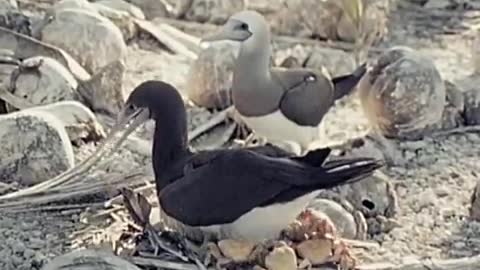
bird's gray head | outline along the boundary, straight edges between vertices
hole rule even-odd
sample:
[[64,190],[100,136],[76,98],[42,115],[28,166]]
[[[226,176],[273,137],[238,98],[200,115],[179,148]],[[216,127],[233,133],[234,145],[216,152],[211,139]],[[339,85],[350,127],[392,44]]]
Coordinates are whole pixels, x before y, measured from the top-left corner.
[[204,41],[208,42],[224,40],[239,41],[237,42],[249,43],[256,39],[263,39],[262,41],[266,40],[268,42],[270,37],[269,36],[270,32],[269,27],[264,17],[260,14],[254,11],[249,10],[245,10],[237,13],[231,16],[219,32],[211,36],[202,39],[202,43]]

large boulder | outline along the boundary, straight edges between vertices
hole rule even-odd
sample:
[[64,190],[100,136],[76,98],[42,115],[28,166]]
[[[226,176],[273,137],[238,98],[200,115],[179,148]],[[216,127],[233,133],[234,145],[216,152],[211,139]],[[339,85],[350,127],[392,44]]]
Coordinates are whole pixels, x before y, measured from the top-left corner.
[[70,7],[62,1],[53,8],[46,24],[40,31],[42,41],[52,44],[63,49],[71,55],[88,71],[93,74],[98,70],[112,62],[124,58],[127,52],[127,48],[121,31],[113,22],[99,14],[93,5],[86,5],[81,8]]
[[401,139],[418,139],[431,131],[431,127],[441,122],[446,103],[446,89],[445,84],[439,72],[431,59],[407,47],[393,47],[382,54],[372,65],[358,85],[362,107],[371,125],[386,137]]

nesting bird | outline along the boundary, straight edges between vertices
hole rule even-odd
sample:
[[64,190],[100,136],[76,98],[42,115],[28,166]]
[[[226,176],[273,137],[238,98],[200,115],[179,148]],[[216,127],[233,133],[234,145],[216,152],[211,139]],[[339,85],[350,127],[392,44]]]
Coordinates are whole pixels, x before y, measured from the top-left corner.
[[130,95],[118,118],[116,127],[128,125],[126,132],[130,133],[142,123],[151,118],[156,122],[153,146],[153,163],[157,192],[161,209],[167,219],[172,220],[180,228],[194,228],[220,239],[224,238],[249,240],[257,242],[267,239],[273,239],[294,220],[305,208],[309,202],[319,194],[320,190],[358,181],[370,175],[381,166],[383,162],[368,158],[345,159],[325,162],[331,150],[327,148],[312,151],[302,157],[287,157],[287,153],[269,146],[252,149],[222,149],[194,152],[189,149],[187,137],[187,116],[182,98],[175,88],[169,84],[159,81],[148,81],[139,85]]
[[333,104],[335,100],[349,93],[356,85],[366,71],[366,66],[362,65],[352,74],[332,79],[325,73],[302,68],[288,69],[271,68],[270,63],[272,52],[269,26],[263,16],[256,12],[247,10],[234,14],[226,23],[220,32],[205,38],[201,41],[208,42],[223,40],[229,40],[241,42],[240,52],[236,60],[233,75],[232,96],[234,105],[243,120],[258,136],[266,138],[270,142],[279,145],[286,146],[295,153],[300,155],[305,154],[312,142],[318,140],[321,136],[322,129],[321,124],[323,118]]

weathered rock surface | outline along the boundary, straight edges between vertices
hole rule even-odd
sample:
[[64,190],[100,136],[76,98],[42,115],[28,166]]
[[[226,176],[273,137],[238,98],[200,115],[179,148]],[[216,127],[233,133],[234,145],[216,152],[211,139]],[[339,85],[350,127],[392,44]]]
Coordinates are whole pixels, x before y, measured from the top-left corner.
[[362,107],[371,125],[386,137],[404,139],[416,139],[422,137],[425,132],[429,131],[429,127],[441,121],[446,101],[446,94],[445,85],[439,73],[431,59],[406,47],[394,47],[385,52],[373,63],[372,67],[362,79],[358,85]]
[[392,217],[398,212],[398,200],[394,189],[389,181],[387,176],[379,171],[378,171],[373,175],[363,180],[352,184],[338,187],[333,189],[342,198],[344,198],[353,205],[354,209],[362,212],[367,218],[374,217],[379,215],[387,217]]
[[87,141],[97,141],[105,137],[105,131],[98,121],[95,115],[91,110],[81,103],[76,101],[61,101],[46,105],[36,106],[22,111],[28,113],[33,113],[37,111],[49,113],[58,118],[63,124],[72,142]]
[[96,4],[100,4],[114,9],[117,10],[126,12],[133,17],[139,19],[145,19],[145,16],[142,10],[138,7],[133,4],[127,2],[122,0],[103,0],[95,2]]
[[88,71],[94,74],[101,68],[112,62],[120,59],[124,59],[127,51],[126,45],[123,39],[122,33],[117,26],[108,19],[100,16],[92,5],[87,5],[85,9],[75,8],[65,8],[58,4],[51,13],[50,21],[41,29],[40,33],[42,41],[55,45],[63,49],[71,55]]
[[[11,77],[10,90],[16,96],[24,99],[28,102],[34,105],[42,105],[64,100],[81,100],[77,90],[78,84],[73,76],[62,64],[51,58],[39,56],[26,59],[22,61],[21,65],[14,70]],[[10,112],[13,108],[8,107]]]
[[67,133],[63,126],[62,122],[52,115],[46,112],[35,111],[30,113],[26,112],[17,112],[0,116],[0,151],[2,154],[0,157],[0,177],[1,181],[6,183],[17,182],[23,185],[32,185],[49,179],[74,166],[74,159],[72,147]]
[[41,269],[44,270],[54,270],[69,269],[73,270],[90,269],[97,269],[126,270],[141,270],[137,266],[115,255],[110,251],[98,249],[88,249],[86,250],[80,250],[74,251],[64,255],[57,257],[50,262]]
[[297,258],[294,250],[290,247],[285,244],[283,244],[274,248],[265,258],[265,265],[268,270],[297,270]]
[[123,105],[125,98],[123,91],[123,80],[125,72],[125,64],[120,60],[112,62],[98,71],[89,81],[82,82],[78,89],[88,104],[94,111],[105,112],[111,115],[116,115]]
[[245,5],[245,1],[243,0],[234,1],[214,0],[194,0],[190,7],[185,16],[189,20],[200,22],[208,22],[212,23],[221,24],[225,22],[229,17],[235,13],[244,9]]
[[17,4],[16,0],[0,0],[0,10],[3,9],[16,9],[18,8],[18,4]]
[[329,48],[323,48],[317,47],[311,52],[305,62],[305,66],[309,68],[320,70],[322,66],[326,68],[332,77],[344,75],[351,73],[355,68],[355,61],[351,55],[343,51]]
[[133,17],[126,11],[119,10],[109,6],[98,3],[91,3],[97,9],[98,13],[113,22],[121,31],[124,38],[125,42],[127,42],[136,36],[137,30]]
[[136,6],[141,9],[144,14],[144,15],[147,20],[151,20],[157,17],[165,17],[169,14],[162,0],[126,0],[130,3]]
[[333,201],[325,199],[317,199],[309,204],[309,208],[315,209],[327,215],[334,224],[338,234],[344,238],[355,239],[357,232],[357,226],[354,217],[344,208],[339,204]]
[[231,95],[231,86],[233,75],[234,60],[238,52],[238,45],[230,42],[215,42],[199,53],[198,57],[191,66],[187,77],[185,90],[188,96],[196,105],[203,107],[221,109],[228,107],[232,104]]

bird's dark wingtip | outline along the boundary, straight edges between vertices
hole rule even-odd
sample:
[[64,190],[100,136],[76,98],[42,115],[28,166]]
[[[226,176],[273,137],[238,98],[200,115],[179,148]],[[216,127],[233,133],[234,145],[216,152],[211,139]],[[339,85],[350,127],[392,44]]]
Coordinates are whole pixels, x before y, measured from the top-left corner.
[[336,77],[331,80],[334,85],[334,99],[336,100],[350,94],[355,88],[358,83],[367,71],[367,64],[366,62],[361,65],[352,73],[347,75]]
[[325,164],[324,169],[328,169],[326,171],[330,182],[328,185],[331,187],[357,182],[370,176],[377,170],[385,166],[385,162],[382,160],[371,158],[353,158],[349,159],[345,159],[334,161],[330,161]]

